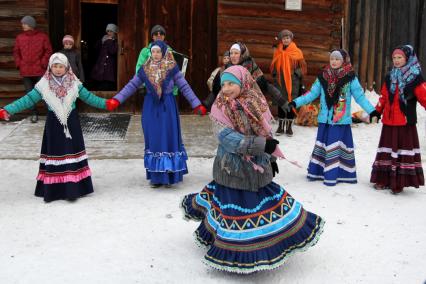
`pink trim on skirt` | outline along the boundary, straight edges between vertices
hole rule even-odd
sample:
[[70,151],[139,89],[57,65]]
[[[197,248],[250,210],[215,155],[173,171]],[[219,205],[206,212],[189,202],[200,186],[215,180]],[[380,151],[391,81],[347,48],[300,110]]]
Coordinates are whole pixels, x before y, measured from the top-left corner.
[[54,184],[71,182],[76,183],[92,175],[89,167],[85,167],[82,171],[75,172],[71,172],[55,173],[54,175],[44,172],[39,172],[39,173],[36,179],[41,181],[45,184]]

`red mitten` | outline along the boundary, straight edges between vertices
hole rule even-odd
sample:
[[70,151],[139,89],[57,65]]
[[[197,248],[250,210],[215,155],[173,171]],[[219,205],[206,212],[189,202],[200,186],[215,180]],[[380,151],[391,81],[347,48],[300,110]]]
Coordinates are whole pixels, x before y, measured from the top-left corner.
[[10,116],[8,112],[4,109],[0,109],[0,119],[5,120],[7,120],[8,121]]
[[202,115],[206,115],[207,111],[207,109],[202,105],[200,105],[195,108],[194,109],[194,114]]
[[113,98],[111,99],[106,100],[106,107],[108,111],[112,111],[116,109],[120,104],[121,103],[117,100]]

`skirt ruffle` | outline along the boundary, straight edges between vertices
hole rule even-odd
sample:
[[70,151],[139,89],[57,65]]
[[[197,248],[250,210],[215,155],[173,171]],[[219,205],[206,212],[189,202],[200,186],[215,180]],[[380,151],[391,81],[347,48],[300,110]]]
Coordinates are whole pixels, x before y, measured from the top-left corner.
[[200,225],[195,232],[196,240],[200,245],[209,247],[205,257],[205,263],[214,268],[230,272],[243,273],[251,273],[256,271],[273,269],[283,264],[288,257],[297,251],[304,250],[315,244],[322,232],[324,221],[318,216],[303,209],[302,205],[291,197],[283,188],[273,182],[264,187],[260,188],[258,192],[250,192],[230,188],[220,185],[213,181],[209,184],[199,193],[185,196],[181,204],[184,211],[185,218],[200,221]]

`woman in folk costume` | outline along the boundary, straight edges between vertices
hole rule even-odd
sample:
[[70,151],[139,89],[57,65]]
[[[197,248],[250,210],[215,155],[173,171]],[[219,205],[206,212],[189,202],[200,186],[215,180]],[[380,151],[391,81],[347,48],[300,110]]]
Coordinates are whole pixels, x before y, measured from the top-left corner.
[[333,186],[340,182],[353,183],[357,183],[354,149],[351,127],[352,120],[351,115],[351,101],[352,97],[371,116],[381,116],[368,101],[351,65],[349,57],[346,51],[339,49],[331,51],[330,58],[330,64],[324,68],[322,72],[312,86],[310,92],[303,96],[301,96],[289,103],[289,108],[298,107],[307,104],[320,97],[320,109],[318,117],[318,128],[317,137],[308,168],[308,174],[307,176],[309,180],[323,180],[324,184],[329,186]]
[[[270,68],[274,81],[274,85],[280,90],[282,95],[290,102],[299,96],[303,88],[303,75],[306,75],[307,67],[302,51],[298,48],[293,40],[293,33],[290,31],[285,29],[280,32],[278,36],[279,43],[275,50]],[[277,136],[285,133],[289,136],[293,136],[292,124],[295,117],[295,112],[292,110],[287,112],[278,107],[279,126],[276,132]]]
[[307,211],[281,186],[271,181],[278,169],[275,162],[276,156],[281,156],[277,146],[278,141],[272,138],[271,115],[266,100],[258,88],[248,70],[241,66],[232,66],[225,70],[221,77],[222,89],[212,107],[210,115],[217,133],[219,144],[213,166],[213,181],[206,185],[200,193],[186,195],[181,204],[185,212],[186,218],[202,222],[194,233],[198,243],[209,248],[204,258],[207,265],[220,270],[239,273],[251,273],[256,271],[273,269],[281,265],[293,252],[306,249],[316,243],[321,233],[324,222],[320,217]]
[[144,99],[142,114],[142,125],[145,142],[145,149],[144,162],[147,178],[150,182],[152,187],[158,187],[162,185],[170,186],[183,180],[183,175],[188,173],[186,161],[187,159],[187,154],[183,144],[181,132],[179,114],[175,98],[173,95],[173,87],[176,85],[197,114],[205,114],[206,110],[194,93],[180,71],[171,51],[163,41],[154,41],[151,46],[151,57],[142,66],[133,78],[113,99],[116,103],[116,107],[135,93],[140,85],[144,83],[147,89],[147,93]]
[[375,160],[372,167],[371,182],[375,184],[376,189],[390,188],[392,193],[396,194],[402,192],[404,187],[418,187],[424,185],[424,176],[421,161],[421,156],[416,125],[417,121],[416,107],[418,101],[422,106],[426,108],[426,83],[423,78],[421,72],[421,67],[411,45],[405,45],[395,48],[392,54],[393,68],[387,76],[381,90],[381,95],[375,110],[382,114],[382,120],[383,126]]
[[[226,68],[235,65],[240,65],[246,68],[250,73],[263,94],[269,94],[273,102],[277,105],[284,110],[287,110],[287,98],[282,96],[277,88],[275,87],[267,81],[262,71],[258,66],[255,61],[251,56],[249,51],[247,47],[244,43],[240,42],[236,42],[231,45],[230,50],[230,62],[225,66]],[[213,90],[214,98],[209,98],[210,104],[206,104],[206,108],[210,108],[221,89],[220,78],[221,74],[217,74],[213,82]]]
[[105,99],[97,97],[84,88],[72,71],[66,56],[61,53],[55,53],[50,57],[48,69],[32,91],[23,97],[0,110],[0,119],[7,119],[14,114],[30,108],[42,99],[47,104],[48,110],[41,149],[39,170],[35,195],[43,198],[47,202],[60,199],[72,200],[93,192],[90,169],[88,163],[79,117],[75,107],[77,98],[94,107],[102,109],[107,109],[107,103]]

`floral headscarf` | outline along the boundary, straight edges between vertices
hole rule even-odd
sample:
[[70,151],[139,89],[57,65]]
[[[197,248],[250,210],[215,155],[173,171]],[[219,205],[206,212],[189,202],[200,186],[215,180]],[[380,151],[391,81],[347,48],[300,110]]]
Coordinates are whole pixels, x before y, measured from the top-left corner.
[[163,56],[161,60],[156,62],[151,56],[143,66],[142,66],[147,78],[151,84],[154,90],[160,98],[162,94],[162,86],[163,82],[166,78],[168,71],[171,70],[177,66],[177,64],[173,56],[172,52],[168,48],[165,42],[159,40],[155,41],[151,44],[151,48],[154,46],[160,46]]
[[340,68],[334,69],[329,65],[324,68],[322,73],[319,77],[320,82],[322,85],[326,94],[326,98],[327,108],[330,109],[338,103],[341,90],[348,82],[352,81],[355,76],[355,73],[351,64],[350,59],[346,51],[339,49],[331,52],[337,51],[341,54],[343,59],[343,63]]
[[[397,47],[394,51],[398,49],[404,52],[407,62],[405,65],[399,68],[395,67],[391,70],[390,75],[391,82],[390,83],[391,101],[393,101],[393,97],[395,93],[397,85],[400,95],[404,93],[405,86],[406,86],[415,80],[420,73],[421,75],[421,68],[416,55],[414,52],[413,47],[409,45],[405,45]],[[406,104],[406,99],[402,96],[400,96],[403,103]]]
[[[214,121],[220,124],[233,129],[245,135],[253,135],[253,133],[259,136],[268,137],[272,136],[271,132],[272,128],[270,124],[272,117],[267,102],[265,98],[247,69],[239,65],[235,65],[224,70],[224,73],[229,73],[235,76],[241,83],[241,93],[236,99],[230,99],[224,95],[221,90],[212,107],[210,118]],[[241,109],[244,113],[244,116],[241,112]]]
[[[54,53],[49,60],[48,68],[43,76],[43,78],[47,80],[50,89],[58,98],[62,98],[66,96],[69,90],[73,89],[74,83],[79,80],[72,71],[71,67],[67,58],[64,54],[60,53]],[[66,73],[61,77],[55,77],[51,71],[52,66],[57,63],[61,64],[66,67]]]

